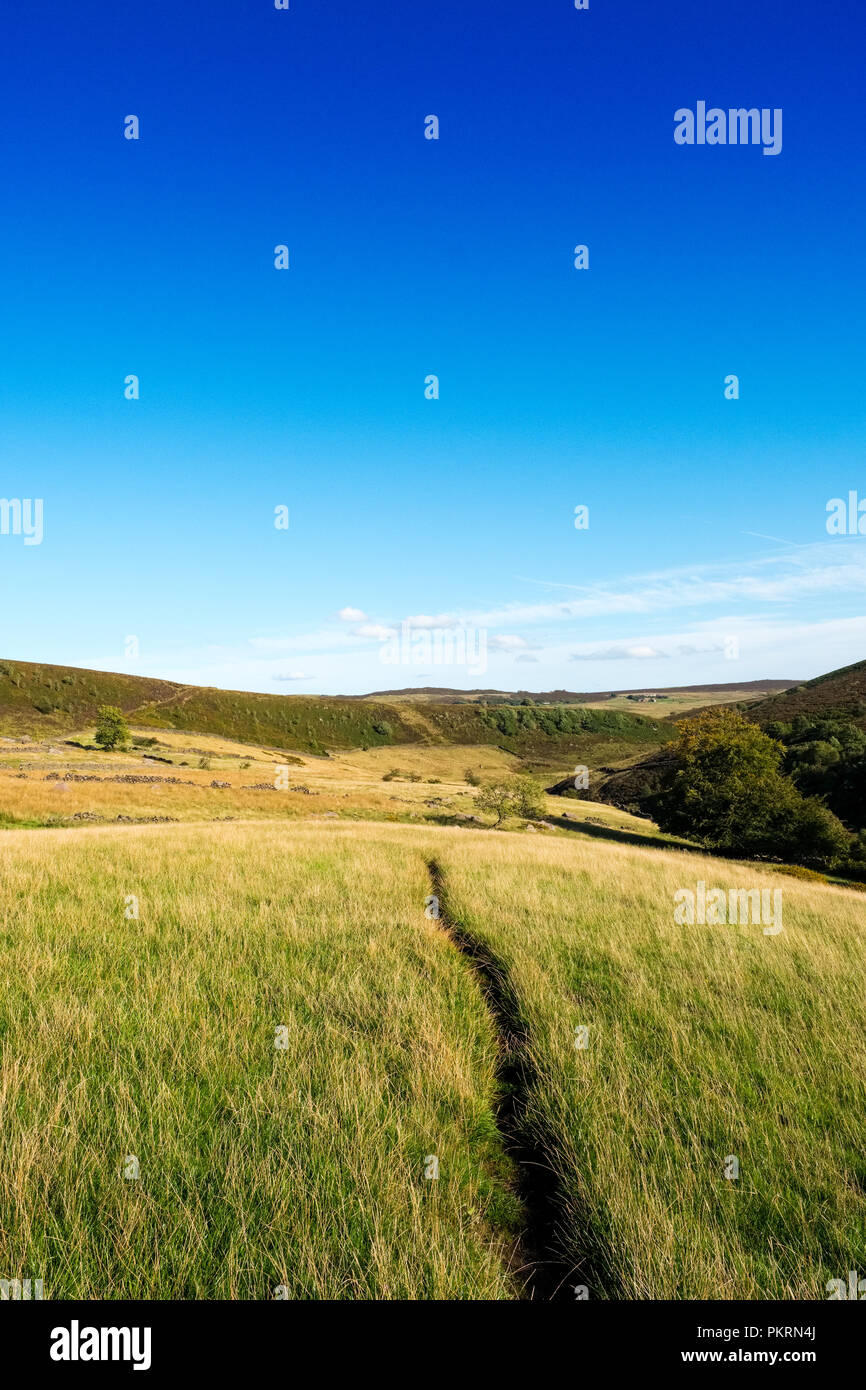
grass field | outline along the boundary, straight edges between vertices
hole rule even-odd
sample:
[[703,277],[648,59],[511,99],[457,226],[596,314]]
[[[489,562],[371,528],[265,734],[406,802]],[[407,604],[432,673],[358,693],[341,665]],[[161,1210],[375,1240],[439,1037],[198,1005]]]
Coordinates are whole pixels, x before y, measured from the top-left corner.
[[[585,1283],[592,1298],[823,1298],[825,1281],[866,1263],[866,1184],[861,1137],[866,1081],[863,899],[853,892],[693,854],[563,832],[543,836],[417,825],[263,822],[4,832],[0,865],[2,1128],[0,1132],[0,1269],[10,1277],[43,1277],[46,1297],[269,1298],[277,1288],[299,1298],[515,1298],[526,1292],[530,1259],[563,1267],[562,1295]],[[781,886],[785,930],[770,938],[758,926],[686,927],[673,923],[673,892],[699,878],[724,886]],[[533,1249],[526,1153],[552,1170],[556,1181],[555,1249]],[[501,1011],[511,1009],[522,1054],[512,1133],[503,1124]],[[495,962],[498,1000],[485,991],[468,942]],[[434,863],[448,920],[428,917]],[[739,1180],[724,1177],[727,1156],[739,1158]],[[588,1048],[575,1048],[575,1028],[588,1027]]]
[[[795,881],[756,865],[738,865],[682,853],[547,841],[530,847],[491,836],[483,853],[462,842],[442,856],[448,912],[500,962],[526,1022],[534,1076],[527,1123],[548,1141],[560,1185],[562,1249],[594,1296],[627,1298],[821,1298],[827,1279],[866,1262],[866,1162],[862,1143],[866,1096],[866,905],[857,893]],[[674,893],[700,879],[712,886],[781,888],[784,926],[779,936],[765,936],[760,925],[680,926],[673,921]],[[724,1177],[729,1155],[739,1159],[739,1180]],[[587,1048],[575,1049],[575,1027],[588,1027]]]
[[[436,825],[484,821],[475,804],[477,790],[464,780],[467,769],[480,781],[518,772],[524,765],[516,755],[492,746],[415,745],[338,751],[328,756],[300,755],[208,735],[161,731],[157,745],[110,753],[48,741],[0,738],[0,827],[70,826],[127,820],[213,821],[330,818],[385,821],[421,821]],[[547,797],[547,833],[564,833],[567,821],[634,832],[664,843],[652,823],[605,805]],[[557,778],[568,771],[570,763],[564,758],[556,767]],[[153,730],[133,729],[135,737],[153,737]],[[86,732],[72,736],[87,745]]]
[[[267,1298],[281,1285],[292,1298],[503,1298],[517,1287],[509,1271],[518,1211],[491,1111],[495,1036],[471,974],[455,968],[453,949],[423,911],[429,883],[423,856],[374,839],[324,839],[321,831],[242,826],[11,833],[4,841],[0,950],[3,1126],[0,1135],[0,1268],[12,1277],[43,1277],[49,1298]],[[427,1155],[440,1159],[439,1180],[424,1178]],[[129,894],[139,898],[139,920],[125,918]],[[122,1176],[130,1157],[139,1160],[139,1178]]]

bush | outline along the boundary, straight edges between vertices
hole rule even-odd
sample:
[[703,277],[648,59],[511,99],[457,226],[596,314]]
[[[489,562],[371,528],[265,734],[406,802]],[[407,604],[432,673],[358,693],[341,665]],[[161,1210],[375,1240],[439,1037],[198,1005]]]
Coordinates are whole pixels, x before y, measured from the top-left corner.
[[468,785],[476,787],[480,785],[480,779],[477,773],[472,769],[467,769],[464,774],[464,780]]

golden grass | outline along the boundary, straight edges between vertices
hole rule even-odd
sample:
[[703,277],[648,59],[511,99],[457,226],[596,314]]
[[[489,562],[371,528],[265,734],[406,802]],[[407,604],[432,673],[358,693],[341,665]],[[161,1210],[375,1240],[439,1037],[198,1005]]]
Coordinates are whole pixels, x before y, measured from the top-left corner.
[[[527,1020],[538,1081],[531,1102],[532,1127],[547,1140],[563,1188],[565,1251],[594,1298],[824,1298],[826,1281],[866,1262],[866,1162],[862,1143],[866,1096],[866,905],[859,894],[832,886],[804,884],[758,865],[734,864],[697,855],[555,840],[526,845],[523,839],[489,837],[484,849],[464,841],[441,854],[451,914],[504,963]],[[766,937],[760,925],[679,926],[674,923],[674,893],[700,879],[712,887],[778,887],[783,893],[783,932]],[[588,1027],[588,1048],[575,1049],[575,1028]],[[729,1155],[739,1160],[739,1180],[724,1177]]]
[[[507,1271],[515,1206],[491,1113],[495,1036],[473,980],[423,910],[429,885],[423,858],[374,839],[328,839],[321,831],[258,825],[6,833],[0,865],[0,923],[2,1074],[0,1078],[0,1269],[5,1277],[42,1276],[49,1298],[264,1298],[283,1285],[291,1298],[502,1298],[513,1290]],[[424,1178],[428,1153],[441,1161],[438,1181]],[[128,1155],[140,1161],[138,1180],[121,1175]],[[139,920],[125,918],[129,894],[139,898]],[[280,1026],[287,1028],[285,1051],[274,1047]]]
[[[47,1297],[266,1297],[280,1284],[294,1297],[503,1298],[515,1296],[512,1185],[493,1119],[496,1037],[472,967],[424,914],[430,860],[441,865],[450,915],[504,965],[527,1028],[534,1076],[527,1121],[561,1181],[563,1252],[593,1298],[825,1298],[825,1282],[866,1263],[866,1183],[862,1139],[866,1078],[866,903],[855,892],[704,856],[584,837],[332,821],[8,831],[0,838],[2,1117],[0,1153],[0,1269],[6,1277],[45,1277]],[[781,888],[784,931],[766,937],[759,926],[676,926],[673,893],[703,877],[710,886]],[[139,1180],[119,1176],[126,1154],[140,1157]],[[440,1181],[424,1180],[424,1157],[439,1155]],[[127,894],[140,898],[140,920],[123,918]],[[274,1028],[287,1025],[288,1050],[274,1050]],[[739,1180],[724,1177],[727,1156],[739,1159]],[[575,1049],[576,1027],[589,1028],[589,1048]],[[569,803],[570,812],[599,813],[590,803]]]
[[[513,772],[517,758],[496,748],[423,746],[358,750],[321,757],[293,754],[296,761],[286,764],[286,753],[266,747],[248,746],[212,736],[159,731],[159,747],[107,753],[51,742],[0,743],[0,822],[73,825],[76,820],[114,821],[120,816],[136,820],[161,817],[183,822],[222,819],[292,820],[325,817],[424,820],[436,825],[476,815],[476,789],[466,783],[464,773],[470,767],[482,781]],[[657,837],[653,824],[607,806],[552,797],[546,799],[548,817],[593,822]],[[109,780],[129,775],[163,780],[132,783]],[[404,775],[392,782],[381,779],[394,768]],[[280,767],[288,767],[279,790],[275,787]],[[69,775],[103,780],[72,780]],[[153,754],[172,762],[152,761]]]

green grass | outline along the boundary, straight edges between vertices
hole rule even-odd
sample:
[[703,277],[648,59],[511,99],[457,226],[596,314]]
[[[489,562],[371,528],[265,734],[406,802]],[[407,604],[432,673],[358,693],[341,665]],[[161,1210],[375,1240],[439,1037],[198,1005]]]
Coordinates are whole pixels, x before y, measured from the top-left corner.
[[[605,845],[565,848],[560,840],[535,845],[493,837],[485,854],[465,844],[441,855],[449,913],[503,964],[526,1020],[537,1079],[530,1099],[529,1128],[547,1148],[562,1188],[564,1255],[595,1298],[823,1298],[826,1281],[866,1262],[866,1165],[862,1142],[866,1095],[866,912],[853,893],[775,875],[760,866]],[[758,926],[677,927],[673,920],[674,891],[701,878],[716,886],[772,885],[783,889],[783,933],[767,938]],[[726,1180],[723,1167],[729,1154],[740,1160],[740,1180]],[[576,1050],[574,1029],[589,1027],[589,1047]]]
[[[423,913],[429,886],[422,856],[407,859],[395,845],[357,844],[259,826],[185,829],[167,836],[139,830],[10,835],[0,866],[0,944],[3,1125],[0,1135],[0,1267],[5,1275],[44,1277],[46,1298],[266,1299],[281,1284],[292,1298],[504,1298],[514,1293],[508,1263],[517,1208],[491,1113],[495,1049],[491,1023],[469,972],[455,967],[454,949]],[[140,897],[140,920],[124,918],[126,895]],[[139,1158],[138,1180],[120,1175],[127,1155]],[[423,1176],[428,1153],[440,1160],[439,1181]],[[275,1049],[275,1028],[287,1027],[287,1050]]]
[[[291,1298],[508,1299],[521,1295],[524,1215],[496,1121],[497,1028],[471,963],[425,911],[431,860],[440,866],[449,916],[500,964],[524,1028],[524,1134],[559,1182],[559,1253],[593,1298],[824,1299],[826,1282],[866,1263],[866,1177],[862,1141],[866,1077],[866,903],[852,891],[687,852],[614,844],[575,831],[563,837],[359,823],[256,823],[7,832],[0,861],[0,1267],[5,1277],[43,1277],[48,1298],[269,1298],[283,1284]],[[782,888],[784,932],[765,938],[759,926],[687,927],[673,923],[674,892],[704,877],[710,885]],[[424,1178],[426,1155],[440,1159],[439,1180]],[[140,1177],[121,1176],[126,1155],[138,1157]],[[140,899],[139,920],[123,916],[128,894]],[[724,1178],[726,1156],[738,1157],[739,1180]],[[589,1028],[589,1048],[574,1048],[576,1027]],[[286,1050],[274,1048],[277,1027],[286,1026]]]

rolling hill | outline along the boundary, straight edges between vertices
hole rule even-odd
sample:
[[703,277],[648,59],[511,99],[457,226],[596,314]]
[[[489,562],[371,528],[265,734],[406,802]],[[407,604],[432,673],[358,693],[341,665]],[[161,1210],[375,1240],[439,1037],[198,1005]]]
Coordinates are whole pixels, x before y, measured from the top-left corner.
[[[784,741],[789,738],[788,730],[795,719],[844,721],[866,731],[866,660],[828,673],[798,686],[740,707],[744,715]],[[631,761],[628,766],[600,768],[601,777],[593,782],[592,798],[644,816],[652,796],[659,791],[673,761],[670,753],[663,746]],[[554,795],[576,795],[571,778],[565,778],[547,789]],[[676,717],[686,719],[703,711],[695,709]],[[842,812],[850,825],[860,824],[857,818]]]
[[95,725],[98,708],[105,704],[117,706],[136,727],[212,734],[262,746],[318,753],[341,749],[414,744],[493,745],[552,767],[580,752],[586,762],[595,746],[606,759],[630,757],[668,737],[657,721],[635,713],[570,707],[542,708],[509,704],[434,703],[422,707],[394,700],[347,697],[274,695],[186,685],[145,677],[60,666],[0,661],[0,732],[42,738],[59,738]]
[[748,717],[764,725],[776,721],[788,723],[798,716],[842,718],[850,719],[860,727],[866,729],[866,660],[833,671],[778,694],[760,700],[747,711]]
[[537,704],[593,704],[630,696],[649,696],[668,697],[678,695],[758,695],[773,694],[789,689],[798,683],[790,680],[767,679],[751,681],[666,687],[632,686],[617,690],[578,692],[563,689],[541,692],[522,690],[511,692],[492,688],[464,690],[445,687],[412,687],[372,692],[367,695],[349,698],[363,700],[418,700],[445,703],[463,702],[470,703],[519,703],[528,699]]

